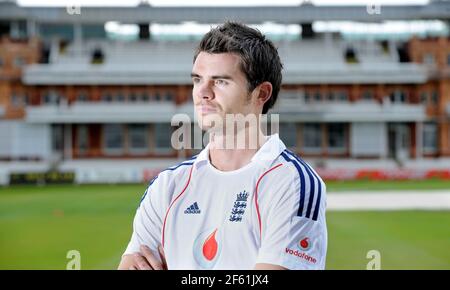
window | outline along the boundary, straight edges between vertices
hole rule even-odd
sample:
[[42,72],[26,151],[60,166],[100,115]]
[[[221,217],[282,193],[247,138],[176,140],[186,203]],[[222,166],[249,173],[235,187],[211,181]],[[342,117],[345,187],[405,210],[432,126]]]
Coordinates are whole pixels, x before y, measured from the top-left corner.
[[332,91],[327,94],[327,100],[330,102],[343,102],[348,101],[348,96],[347,92],[343,91]]
[[421,92],[420,95],[420,102],[423,104],[437,104],[439,100],[439,96],[438,91],[435,90],[430,93],[428,92]]
[[321,93],[318,91],[314,93],[314,101],[316,102],[320,102],[322,98]]
[[31,98],[29,94],[27,93],[26,92],[23,96],[23,99],[24,105],[31,105]]
[[63,129],[62,125],[53,125],[52,128],[51,132],[52,138],[51,143],[52,141],[52,151],[55,152],[59,152],[61,153],[63,149]]
[[306,103],[312,102],[311,101],[311,95],[310,93],[306,91],[304,95],[305,104]]
[[15,57],[14,60],[14,66],[19,67],[17,68],[22,68],[26,63],[25,58],[21,57]]
[[112,98],[113,99],[111,94],[109,93],[104,93],[101,98],[102,101],[105,102],[112,102]]
[[49,92],[48,92],[44,94],[43,97],[43,103],[46,104],[50,104],[51,102],[51,97]]
[[160,152],[168,152],[172,151],[171,138],[172,129],[170,124],[168,123],[157,123],[155,124],[154,125],[154,129],[155,151]]
[[438,104],[439,99],[439,95],[438,91],[434,90],[436,91],[432,91],[431,94],[431,103],[434,104]]
[[390,95],[390,99],[392,103],[405,103],[407,98],[406,93],[402,90],[394,90]]
[[345,102],[348,101],[348,93],[345,91],[338,91],[336,95],[337,95],[337,101],[341,102]]
[[53,90],[52,90],[45,92],[43,98],[44,104],[52,105],[59,104],[61,96],[59,95],[57,91]]
[[303,127],[303,150],[307,152],[321,152],[322,140],[321,125],[319,124],[312,123],[310,124],[305,124]]
[[292,148],[296,148],[297,146],[297,130],[296,123],[280,123],[279,132],[280,130],[280,137],[283,141],[285,143],[286,147]]
[[171,102],[174,98],[174,94],[171,92],[166,92],[164,100],[168,102]]
[[144,92],[141,96],[141,101],[146,102],[148,102],[150,100],[149,95],[147,92]]
[[420,95],[420,103],[425,104],[429,103],[428,102],[428,93],[426,92],[421,92]]
[[129,96],[129,101],[132,102],[137,102],[138,98],[137,94],[135,93],[131,93]]
[[346,148],[346,147],[345,124],[341,123],[338,123],[334,124],[328,124],[327,128],[328,130],[328,151],[333,153],[344,152],[345,152]]
[[429,154],[436,153],[437,149],[437,124],[433,123],[425,123],[423,127],[423,152],[427,154]]
[[88,127],[85,125],[79,125],[77,128],[77,145],[78,153],[82,155],[87,153],[89,147],[88,142],[89,144],[89,136]]
[[124,132],[123,127],[122,125],[114,124],[106,124],[108,125],[104,125],[103,129],[104,139],[104,148],[106,153],[111,154],[119,154],[123,152],[123,148]]
[[125,101],[125,97],[123,93],[119,92],[120,93],[117,93],[115,97],[115,101],[119,102],[123,102]]
[[148,131],[148,126],[143,124],[131,124],[133,125],[129,125],[128,129],[129,151],[131,153],[147,153],[148,151],[149,145],[148,138],[149,140]]
[[334,92],[329,92],[327,95],[327,101],[332,102],[336,100],[336,97]]
[[79,92],[76,99],[78,103],[79,102],[88,102],[88,94],[85,92]]
[[361,100],[366,101],[372,101],[374,99],[374,95],[373,91],[369,90],[366,90],[362,93]]

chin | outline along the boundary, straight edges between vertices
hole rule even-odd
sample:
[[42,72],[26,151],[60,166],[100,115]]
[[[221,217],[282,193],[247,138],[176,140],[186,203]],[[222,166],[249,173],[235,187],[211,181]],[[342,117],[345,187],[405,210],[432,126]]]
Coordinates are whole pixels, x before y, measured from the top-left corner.
[[198,125],[202,131],[206,131],[212,127],[210,126],[208,126],[204,124],[206,123],[200,120],[198,120]]
[[223,117],[218,114],[214,113],[212,114],[208,114],[201,116],[197,116],[198,118],[198,124],[201,129],[205,131],[207,130],[214,129],[214,128],[219,129],[217,126],[221,126],[223,122]]

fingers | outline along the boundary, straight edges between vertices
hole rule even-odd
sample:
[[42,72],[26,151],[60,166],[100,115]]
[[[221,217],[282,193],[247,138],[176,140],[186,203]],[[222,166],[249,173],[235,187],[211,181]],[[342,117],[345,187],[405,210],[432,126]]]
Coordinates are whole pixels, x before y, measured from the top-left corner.
[[139,253],[135,253],[133,256],[135,264],[136,265],[138,270],[152,270],[152,268],[150,264],[149,263],[146,258]]
[[158,249],[159,254],[163,265],[162,265],[165,270],[169,269],[167,267],[167,263],[165,257],[164,251],[162,246],[159,246]]
[[164,269],[162,263],[159,261],[158,260],[147,246],[143,245],[141,247],[141,252],[146,259],[150,265],[154,270],[162,270]]

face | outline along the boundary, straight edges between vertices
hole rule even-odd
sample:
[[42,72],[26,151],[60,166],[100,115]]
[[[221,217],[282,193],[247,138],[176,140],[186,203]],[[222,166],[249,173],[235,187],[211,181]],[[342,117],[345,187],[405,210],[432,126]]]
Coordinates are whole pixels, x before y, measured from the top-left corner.
[[212,54],[204,52],[200,52],[197,57],[193,66],[192,72],[193,92],[193,100],[195,107],[195,111],[198,118],[200,127],[205,130],[212,119],[218,116],[224,118],[226,114],[241,114],[245,116],[248,114],[259,114],[262,107],[257,101],[256,95],[258,90],[256,88],[252,93],[248,92],[248,85],[246,77],[240,68],[240,60],[238,55],[230,53]]

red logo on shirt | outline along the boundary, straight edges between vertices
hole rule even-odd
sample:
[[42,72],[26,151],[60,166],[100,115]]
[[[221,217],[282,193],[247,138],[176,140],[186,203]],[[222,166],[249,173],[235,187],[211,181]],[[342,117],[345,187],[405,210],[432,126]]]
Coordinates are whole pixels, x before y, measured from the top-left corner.
[[198,265],[205,269],[209,269],[213,268],[217,261],[220,255],[221,249],[221,230],[217,229],[210,229],[203,232],[198,236],[194,242],[193,254],[196,261]]
[[300,249],[305,250],[305,251],[310,249],[311,245],[311,244],[308,237],[304,237],[306,238],[301,239],[299,243]]
[[299,250],[295,250],[288,248],[284,249],[286,253],[297,257],[310,263],[314,264],[318,263],[317,262],[316,258],[313,257],[305,252],[306,251],[310,250],[312,246],[312,242],[309,237],[302,237],[296,244]]
[[215,237],[217,232],[217,228],[213,233],[209,235],[205,241],[204,241],[202,249],[202,253],[205,259],[208,259],[206,260],[211,261],[216,257],[218,249],[218,245],[217,241]]
[[287,248],[285,250],[286,253],[297,257],[308,262],[313,263],[311,264],[316,264],[317,262],[316,258],[313,257],[309,255],[304,252],[303,252],[296,250],[295,251],[291,249]]

